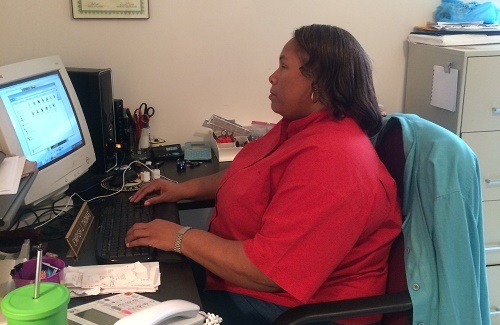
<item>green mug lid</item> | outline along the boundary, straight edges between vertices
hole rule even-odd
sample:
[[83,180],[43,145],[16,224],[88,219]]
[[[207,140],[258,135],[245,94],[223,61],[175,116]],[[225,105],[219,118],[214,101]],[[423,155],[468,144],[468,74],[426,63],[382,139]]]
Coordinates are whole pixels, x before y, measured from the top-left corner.
[[68,289],[63,285],[55,283],[45,282],[40,282],[39,298],[34,300],[34,284],[30,284],[16,289],[6,295],[1,302],[1,306],[2,312],[7,319],[11,318],[18,320],[33,320],[46,318],[58,312],[62,308],[66,309],[70,299],[70,294]]

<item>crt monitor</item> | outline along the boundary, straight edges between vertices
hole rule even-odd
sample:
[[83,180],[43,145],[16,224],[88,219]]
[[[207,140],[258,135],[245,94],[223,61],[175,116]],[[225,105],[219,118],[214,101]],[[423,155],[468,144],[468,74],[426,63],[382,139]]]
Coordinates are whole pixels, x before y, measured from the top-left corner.
[[24,205],[35,205],[53,196],[64,192],[70,183],[86,172],[96,159],[85,118],[77,96],[61,59],[57,56],[50,56],[12,64],[0,67],[0,150],[4,152],[9,156],[25,156],[27,160],[36,161],[39,172],[25,199]]

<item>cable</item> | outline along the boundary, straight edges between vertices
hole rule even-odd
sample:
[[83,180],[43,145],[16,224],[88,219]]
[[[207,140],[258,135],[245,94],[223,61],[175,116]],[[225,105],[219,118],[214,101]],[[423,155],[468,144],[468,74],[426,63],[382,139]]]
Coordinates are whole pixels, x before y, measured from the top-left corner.
[[126,157],[126,153],[122,150],[116,150],[117,153],[121,155],[119,156],[121,156],[120,161],[118,165],[122,165],[122,164]]
[[79,193],[84,193],[89,190],[90,190],[95,187],[100,185],[100,182],[98,182],[94,183],[93,185],[91,185],[84,189],[79,191]]
[[[21,212],[17,214],[16,218],[11,225],[8,230],[15,230],[27,227],[31,227],[41,222],[46,215],[50,213],[56,214],[57,213],[56,209],[60,208],[54,204],[61,200],[66,196],[62,195],[49,204],[50,206],[39,207],[35,208],[24,208]],[[34,220],[30,223],[27,219],[31,217],[29,216],[34,216]],[[64,213],[68,214],[67,212]]]
[[[51,218],[37,226],[34,227],[34,229],[40,228],[51,222],[57,218],[63,213],[67,213],[66,209],[69,205],[75,195],[79,198],[84,202],[91,202],[96,200],[110,197],[115,195],[123,191],[125,187],[125,174],[128,169],[134,164],[139,164],[146,168],[151,172],[153,172],[151,168],[145,164],[139,161],[133,161],[127,165],[127,168],[124,168],[122,175],[122,184],[121,188],[117,191],[113,193],[106,195],[97,196],[91,199],[87,200],[83,198],[77,193],[73,193],[69,198],[66,204],[62,210],[52,218]],[[160,177],[167,180],[171,182],[178,183],[178,182],[174,180],[161,175]],[[55,201],[56,202],[62,199],[60,199]]]

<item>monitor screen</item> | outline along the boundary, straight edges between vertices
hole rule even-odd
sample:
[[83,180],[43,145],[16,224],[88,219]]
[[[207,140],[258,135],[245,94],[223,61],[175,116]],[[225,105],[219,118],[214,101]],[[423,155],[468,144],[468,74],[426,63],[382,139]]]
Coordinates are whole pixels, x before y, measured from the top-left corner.
[[6,65],[0,67],[0,150],[4,152],[9,156],[25,156],[28,160],[36,162],[39,170],[38,174],[25,199],[25,204],[36,204],[50,197],[65,191],[69,184],[87,171],[96,159],[86,120],[71,81],[61,60],[58,56],[52,56]]
[[31,161],[36,161],[39,171],[80,148],[85,144],[80,127],[77,121],[73,106],[58,71],[48,73],[0,86],[0,97],[10,118],[25,157]]

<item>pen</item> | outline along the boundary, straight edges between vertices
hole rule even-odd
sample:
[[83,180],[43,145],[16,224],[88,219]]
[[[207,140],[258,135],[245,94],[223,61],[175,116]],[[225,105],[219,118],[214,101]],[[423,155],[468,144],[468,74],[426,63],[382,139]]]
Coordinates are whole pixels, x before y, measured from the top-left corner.
[[130,110],[127,107],[126,112],[126,114],[128,118],[129,123],[132,128],[132,129],[136,130],[136,127],[134,119],[131,114]]

